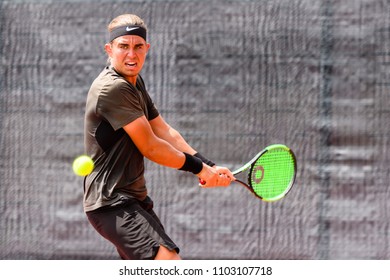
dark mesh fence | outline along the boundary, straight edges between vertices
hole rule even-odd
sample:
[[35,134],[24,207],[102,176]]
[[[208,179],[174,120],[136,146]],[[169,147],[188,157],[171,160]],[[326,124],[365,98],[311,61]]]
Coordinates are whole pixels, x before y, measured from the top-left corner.
[[91,228],[82,210],[82,179],[72,174],[71,163],[76,156],[83,153],[83,117],[86,94],[93,80],[105,65],[106,57],[103,48],[106,37],[105,28],[112,18],[123,13],[139,14],[148,24],[151,47],[143,73],[148,89],[164,118],[182,133],[191,145],[219,164],[236,169],[264,147],[273,143],[285,143],[296,152],[299,170],[295,187],[284,200],[274,203],[264,203],[254,198],[246,189],[234,184],[226,189],[200,189],[194,176],[147,162],[147,183],[158,213],[171,236],[181,248],[183,257],[187,259],[388,259],[390,255],[389,187],[390,49],[390,8],[388,1],[350,0],[345,1],[325,0],[195,1],[137,1],[133,3],[113,1],[0,1],[0,259],[118,259],[115,249]]

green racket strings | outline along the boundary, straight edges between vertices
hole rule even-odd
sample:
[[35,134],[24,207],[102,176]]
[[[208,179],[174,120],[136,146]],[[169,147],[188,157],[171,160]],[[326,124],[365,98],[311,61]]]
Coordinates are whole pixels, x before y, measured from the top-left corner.
[[268,151],[259,158],[252,167],[251,178],[250,178],[254,192],[259,196],[265,200],[271,201],[276,200],[284,196],[288,191],[293,181],[295,172],[295,160],[292,154],[288,150],[281,148],[276,148]]

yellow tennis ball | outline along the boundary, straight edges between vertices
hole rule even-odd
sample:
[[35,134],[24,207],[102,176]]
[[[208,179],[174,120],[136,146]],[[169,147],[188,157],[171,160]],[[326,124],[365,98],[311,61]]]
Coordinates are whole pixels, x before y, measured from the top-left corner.
[[94,167],[94,163],[92,159],[89,156],[85,155],[81,155],[74,160],[73,165],[73,170],[76,175],[81,176],[85,176],[91,173]]

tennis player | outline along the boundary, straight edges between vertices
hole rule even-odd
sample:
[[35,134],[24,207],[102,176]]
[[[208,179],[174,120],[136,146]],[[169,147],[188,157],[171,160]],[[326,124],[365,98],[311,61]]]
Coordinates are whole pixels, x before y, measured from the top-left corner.
[[109,64],[92,83],[87,97],[85,117],[85,151],[95,161],[95,167],[92,173],[85,178],[84,187],[84,209],[89,221],[100,234],[115,245],[119,254],[122,259],[180,259],[178,247],[166,233],[161,222],[153,210],[153,201],[148,195],[144,173],[144,157],[158,164],[179,170],[191,172],[207,183],[201,187],[229,186],[234,177],[229,169],[217,166],[199,153],[188,144],[177,130],[173,129],[161,116],[147,91],[140,73],[143,67],[150,45],[147,41],[147,27],[140,17],[130,14],[125,14],[114,18],[108,26],[109,41],[104,47],[109,59]]

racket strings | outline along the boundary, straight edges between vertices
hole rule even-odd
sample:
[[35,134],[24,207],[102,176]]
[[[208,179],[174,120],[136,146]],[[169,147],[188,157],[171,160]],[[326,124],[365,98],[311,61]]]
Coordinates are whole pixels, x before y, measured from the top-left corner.
[[275,200],[285,195],[288,191],[293,181],[295,172],[295,159],[289,151],[284,149],[274,149],[276,150],[271,150],[262,155],[254,164],[250,173],[250,179],[254,191],[257,195],[266,200]]

